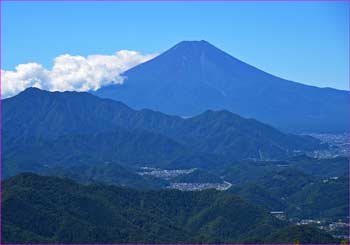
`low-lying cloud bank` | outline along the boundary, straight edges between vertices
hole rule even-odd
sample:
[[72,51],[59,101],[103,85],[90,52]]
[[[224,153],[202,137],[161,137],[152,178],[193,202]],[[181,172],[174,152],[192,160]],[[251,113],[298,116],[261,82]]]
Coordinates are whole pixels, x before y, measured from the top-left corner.
[[157,54],[142,55],[139,52],[127,50],[121,50],[112,55],[90,55],[86,57],[80,56],[74,56],[67,54],[61,55],[55,58],[53,66],[51,70],[44,68],[41,64],[35,63],[20,64],[12,71],[1,70],[1,80],[2,98],[10,97],[15,95],[29,87],[35,87],[51,91],[82,91],[95,90],[107,84],[122,84],[124,80],[121,73],[139,64],[154,58]]

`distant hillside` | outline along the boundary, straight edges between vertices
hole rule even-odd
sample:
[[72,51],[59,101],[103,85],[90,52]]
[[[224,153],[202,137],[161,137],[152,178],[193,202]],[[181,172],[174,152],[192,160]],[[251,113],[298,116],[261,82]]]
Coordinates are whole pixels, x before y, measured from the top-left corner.
[[131,132],[123,129],[116,129],[113,131],[101,133],[81,134],[73,134],[58,136],[51,139],[36,138],[32,137],[22,139],[12,138],[4,140],[5,160],[22,163],[25,162],[33,162],[42,163],[50,167],[64,166],[67,167],[73,166],[78,164],[93,165],[97,166],[107,162],[125,165],[141,165],[145,164],[163,166],[180,156],[190,154],[190,151],[180,144],[167,137],[144,131],[135,130]]
[[[269,215],[269,213],[232,195],[215,191],[189,192],[173,191],[145,192],[103,185],[93,185],[85,186],[77,184],[67,179],[62,179],[55,177],[43,177],[31,174],[22,174],[2,182],[2,211],[3,243],[140,243],[230,243],[252,241],[263,243],[275,234],[279,242],[286,243],[291,241],[291,236],[282,236],[279,232],[287,232],[293,228]],[[301,243],[334,243],[338,241],[328,235],[311,228],[306,232],[298,228],[298,238]]]
[[291,159],[290,162],[294,167],[308,174],[312,174],[312,175],[325,177],[344,176],[349,175],[349,159],[346,157],[340,157],[328,159],[318,159],[306,157],[298,157],[300,158]]
[[137,66],[127,71],[123,74],[126,78],[123,84],[108,85],[92,93],[104,98],[109,98],[126,103],[133,108],[138,109],[147,108],[178,116],[192,116],[197,115],[208,109],[217,110],[225,109],[243,116],[256,119],[274,126],[280,129],[292,132],[347,132],[348,126],[348,92],[329,88],[320,88],[309,86],[279,78],[258,69],[235,58],[205,41],[185,41],[179,43],[155,58]]
[[[263,165],[259,167],[253,165],[247,164],[248,168],[241,167],[244,169],[240,172],[232,168],[229,177],[237,173],[237,179],[243,178],[247,169],[255,178],[252,177],[244,181],[238,181],[239,185],[233,185],[228,191],[250,202],[266,208],[271,211],[276,210],[280,210],[285,211],[289,218],[302,218],[327,219],[331,220],[344,219],[349,215],[349,181],[347,173],[343,173],[339,176],[329,177],[331,176],[319,176],[317,172],[313,175],[306,174],[296,169],[292,165],[288,167],[279,167],[273,168],[273,165]],[[327,159],[328,165],[332,165],[332,159]],[[318,164],[319,169],[325,167]],[[333,159],[335,163],[339,159]],[[318,163],[314,160],[313,165]],[[230,177],[225,180],[231,181]],[[344,166],[347,167],[347,162]],[[330,167],[327,168],[332,171]]]
[[304,188],[309,185],[312,185],[316,180],[314,177],[306,174],[293,168],[287,168],[279,171],[275,171],[267,173],[258,180],[259,185],[274,195],[286,199],[288,203],[288,197]]
[[252,160],[235,161],[234,163],[225,165],[213,170],[217,175],[224,176],[225,179],[236,184],[244,184],[257,181],[263,177],[283,171],[283,170],[292,168],[294,172],[297,171],[302,174],[299,177],[307,175],[317,178],[323,178],[339,176],[349,176],[349,170],[348,159],[345,157],[340,157],[328,159],[317,159],[304,156],[299,156],[297,157],[279,161],[250,161]]
[[343,219],[349,215],[349,176],[342,176],[337,179],[333,179],[329,178],[318,181],[311,185],[307,185],[306,187],[292,195],[289,201],[294,205],[290,205],[288,212],[292,215],[296,216],[311,217],[322,217],[330,219],[337,219],[335,218]]
[[230,187],[229,192],[242,198],[243,199],[272,211],[279,210],[286,210],[287,206],[286,202],[282,200],[279,196],[276,196],[271,193],[267,190],[266,191],[264,186],[261,186],[257,183],[251,183],[247,184]]

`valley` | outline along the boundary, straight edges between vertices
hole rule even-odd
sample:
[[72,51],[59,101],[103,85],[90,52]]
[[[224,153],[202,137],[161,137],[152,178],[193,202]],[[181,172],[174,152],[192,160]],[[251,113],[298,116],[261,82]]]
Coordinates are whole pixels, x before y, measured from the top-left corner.
[[170,170],[145,167],[141,167],[144,172],[137,172],[142,176],[147,175],[166,180],[169,182],[169,185],[164,188],[171,189],[175,189],[183,191],[200,191],[208,189],[215,189],[220,191],[224,191],[230,188],[232,184],[226,181],[224,181],[220,178],[216,176],[202,170],[195,169],[174,169]]

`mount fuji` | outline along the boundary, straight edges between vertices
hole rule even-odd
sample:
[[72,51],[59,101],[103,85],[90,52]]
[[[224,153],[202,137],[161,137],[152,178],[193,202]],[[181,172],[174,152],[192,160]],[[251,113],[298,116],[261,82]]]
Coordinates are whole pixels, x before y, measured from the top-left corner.
[[146,108],[180,116],[194,116],[208,109],[217,110],[225,109],[243,116],[256,119],[274,126],[282,130],[295,133],[308,132],[346,132],[348,127],[348,91],[337,90],[330,88],[320,88],[290,81],[277,77],[258,69],[235,58],[205,41],[183,41],[153,59],[128,70],[123,74],[126,79],[123,84],[116,84],[105,86],[92,93],[98,96],[124,102],[137,110]]

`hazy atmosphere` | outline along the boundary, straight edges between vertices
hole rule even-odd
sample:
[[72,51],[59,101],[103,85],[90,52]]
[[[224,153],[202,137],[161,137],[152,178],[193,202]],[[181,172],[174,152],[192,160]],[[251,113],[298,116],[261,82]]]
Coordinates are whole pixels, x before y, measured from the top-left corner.
[[267,2],[191,1],[78,2],[1,1],[1,109],[2,114],[1,163],[1,244],[349,244],[349,89],[349,2],[323,1]]

